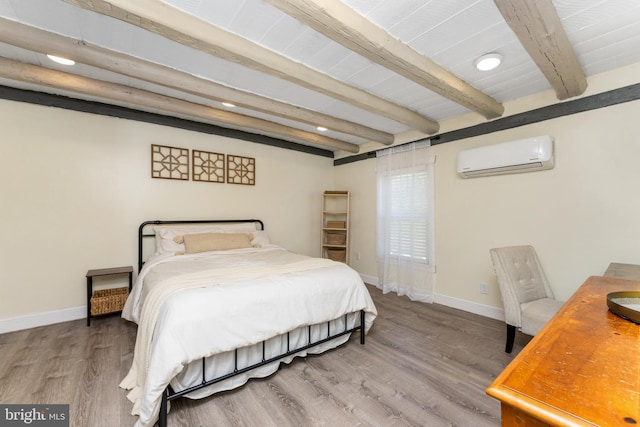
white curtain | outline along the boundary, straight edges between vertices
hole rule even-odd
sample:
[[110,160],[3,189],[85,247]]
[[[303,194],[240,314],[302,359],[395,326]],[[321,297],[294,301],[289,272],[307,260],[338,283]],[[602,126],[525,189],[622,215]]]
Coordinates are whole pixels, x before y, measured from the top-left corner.
[[434,165],[435,159],[431,152],[430,141],[421,141],[383,150],[377,152],[377,233],[378,285],[384,293],[395,292],[399,295],[406,295],[413,300],[428,302],[433,302],[435,264],[434,259]]

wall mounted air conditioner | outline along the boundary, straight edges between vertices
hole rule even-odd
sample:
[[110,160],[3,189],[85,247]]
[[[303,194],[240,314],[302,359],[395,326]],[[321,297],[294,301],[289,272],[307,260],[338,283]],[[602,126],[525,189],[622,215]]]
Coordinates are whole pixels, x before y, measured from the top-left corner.
[[460,152],[457,158],[457,171],[463,178],[527,172],[549,169],[554,168],[554,139],[550,136],[540,136],[531,138],[487,146]]

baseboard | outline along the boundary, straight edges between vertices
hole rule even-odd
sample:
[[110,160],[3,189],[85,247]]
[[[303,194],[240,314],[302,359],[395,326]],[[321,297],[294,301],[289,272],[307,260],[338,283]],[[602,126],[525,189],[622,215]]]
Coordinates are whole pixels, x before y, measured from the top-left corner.
[[360,274],[361,277],[364,282],[371,285],[378,286],[378,278],[373,276],[363,275],[365,274]]
[[[494,319],[504,321],[504,310],[502,309],[477,303],[474,302],[436,293],[433,302],[439,304],[458,309],[475,314]],[[378,279],[377,277],[360,274],[361,277],[365,283],[377,286],[378,284]]]
[[11,332],[68,321],[86,318],[87,308],[86,306],[79,306],[70,308],[35,314],[5,319],[0,319],[0,334]]
[[434,294],[434,301],[435,303],[458,309],[493,319],[504,321],[504,310],[502,309],[457,298],[440,294]]

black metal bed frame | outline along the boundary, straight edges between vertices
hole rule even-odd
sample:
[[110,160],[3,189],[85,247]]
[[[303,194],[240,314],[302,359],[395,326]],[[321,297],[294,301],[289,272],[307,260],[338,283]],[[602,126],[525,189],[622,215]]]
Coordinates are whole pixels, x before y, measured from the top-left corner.
[[[262,357],[260,362],[238,369],[238,349],[234,349],[234,370],[227,374],[211,379],[206,379],[206,358],[201,358],[202,368],[202,379],[201,383],[177,392],[169,384],[165,389],[162,396],[159,417],[159,427],[167,427],[168,402],[184,396],[190,393],[242,374],[252,370],[283,359],[353,332],[360,331],[360,345],[365,344],[365,310],[359,310],[359,323],[354,320],[354,326],[348,327],[348,316],[356,313],[348,313],[344,315],[344,328],[338,331],[331,331],[331,322],[336,319],[326,322],[327,332],[327,337],[312,342],[311,335],[312,327],[321,325],[307,325],[307,345],[293,349],[290,348],[290,332],[286,332],[287,348],[285,353],[266,359],[266,341],[262,341]],[[155,237],[155,234],[145,233],[144,229],[149,225],[223,223],[242,223],[251,222],[260,224],[260,229],[265,230],[262,220],[251,219],[247,220],[184,220],[166,221],[156,220],[143,222],[139,227],[138,234],[138,273],[144,264],[143,255],[143,238]]]
[[164,391],[162,397],[159,416],[159,427],[167,427],[168,402],[179,398],[187,394],[215,384],[241,374],[260,367],[283,359],[287,357],[350,333],[360,330],[360,344],[364,346],[365,340],[364,320],[365,314],[364,310],[359,310],[360,324],[356,323],[352,328],[348,328],[348,319],[349,313],[344,315],[345,325],[345,329],[331,335],[330,330],[330,321],[326,322],[329,335],[325,338],[315,341],[311,341],[311,332],[312,324],[307,327],[308,344],[292,350],[289,347],[289,341],[290,333],[286,332],[287,340],[287,352],[265,360],[265,352],[266,342],[262,340],[262,361],[238,370],[237,364],[238,358],[238,349],[234,349],[234,369],[231,373],[209,380],[205,378],[205,358],[202,358],[202,381],[201,383],[178,392],[174,391],[170,385]]
[[155,233],[145,233],[145,227],[152,225],[167,225],[190,224],[224,223],[259,223],[261,230],[264,230],[264,224],[261,220],[255,219],[247,219],[245,220],[172,220],[174,221],[166,220],[157,220],[145,221],[139,226],[138,233],[138,274],[145,262],[143,258],[143,240],[146,238],[150,238],[155,237]]

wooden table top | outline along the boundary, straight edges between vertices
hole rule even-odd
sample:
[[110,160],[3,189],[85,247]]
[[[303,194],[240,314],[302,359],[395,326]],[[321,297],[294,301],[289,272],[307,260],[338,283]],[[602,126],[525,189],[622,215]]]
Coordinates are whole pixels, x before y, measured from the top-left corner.
[[608,310],[606,299],[608,293],[618,291],[640,291],[640,282],[613,277],[594,276],[587,279],[544,328],[529,343],[507,367],[487,390],[487,394],[536,418],[552,425],[569,426],[632,426],[640,423],[640,326],[617,316]]

